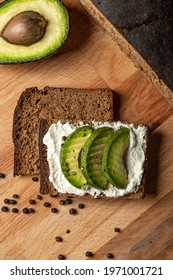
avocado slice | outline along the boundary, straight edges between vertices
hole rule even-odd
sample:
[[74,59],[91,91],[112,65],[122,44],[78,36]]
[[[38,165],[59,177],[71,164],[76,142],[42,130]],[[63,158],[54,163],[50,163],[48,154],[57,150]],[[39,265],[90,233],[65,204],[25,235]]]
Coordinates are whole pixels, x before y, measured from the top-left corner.
[[85,177],[87,181],[87,183],[94,187],[98,189],[104,190],[108,188],[107,187],[108,182],[102,170],[101,163],[102,165],[102,158],[103,154],[104,146],[108,139],[113,133],[115,131],[111,128],[107,127],[102,127],[97,129],[90,135],[90,136],[82,149],[81,154],[81,166],[83,174]]
[[89,126],[84,126],[77,129],[68,136],[64,142],[60,152],[60,163],[62,171],[66,179],[74,186],[78,188],[85,188],[86,183],[87,183],[79,165],[79,156],[82,148],[88,138],[91,134],[93,130],[93,128]]
[[[0,4],[0,19],[1,17],[0,26],[0,63],[6,64],[11,63],[20,63],[38,60],[52,54],[59,49],[68,36],[69,26],[69,19],[68,12],[60,0],[44,0],[40,1],[36,0],[8,0]],[[31,13],[35,14],[35,21],[30,18],[30,20],[26,20],[26,14]],[[27,42],[26,37],[30,38],[26,45],[22,43]],[[18,29],[22,22],[22,29]],[[15,40],[20,37],[21,39]],[[38,38],[34,37],[38,36]]]
[[123,127],[119,129],[110,137],[105,145],[103,154],[102,165],[102,169],[107,180],[114,186],[115,186],[120,189],[126,189],[127,172],[124,161],[125,153],[129,145],[129,129],[125,127]]

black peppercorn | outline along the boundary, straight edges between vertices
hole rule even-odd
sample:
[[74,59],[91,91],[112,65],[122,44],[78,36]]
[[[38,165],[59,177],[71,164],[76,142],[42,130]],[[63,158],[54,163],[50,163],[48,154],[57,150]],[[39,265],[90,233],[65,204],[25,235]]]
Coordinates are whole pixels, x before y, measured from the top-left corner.
[[66,233],[69,234],[70,232],[70,230],[66,230]]
[[39,180],[40,179],[36,177],[32,177],[32,181],[34,182],[38,182]]
[[77,214],[77,210],[73,208],[72,207],[69,211],[70,214],[73,215]]
[[84,254],[88,257],[92,257],[93,255],[94,254],[90,251],[88,251]]
[[63,241],[62,237],[58,236],[56,236],[55,239],[57,242],[62,242]]
[[108,253],[107,256],[107,258],[111,259],[114,258],[113,254],[112,253]]
[[24,214],[29,214],[29,209],[27,208],[23,208],[23,210],[22,210]]
[[13,205],[17,203],[17,201],[13,199],[11,199],[10,201],[10,205],[11,204]]
[[114,230],[115,232],[119,233],[121,231],[120,228],[115,227]]
[[54,213],[58,213],[58,209],[53,207],[52,209],[51,207],[51,212]]
[[65,204],[72,204],[73,201],[69,198],[68,197],[65,201]]
[[9,210],[9,208],[5,206],[4,206],[1,208],[2,212],[8,212]]
[[66,204],[65,200],[60,200],[59,204],[60,202],[60,205],[65,205]]
[[31,208],[28,209],[29,213],[35,213],[35,209]]
[[18,199],[19,197],[19,195],[18,194],[14,194],[13,197],[13,198]]
[[4,173],[0,173],[0,178],[5,178],[5,174]]
[[65,260],[65,256],[61,254],[59,256],[58,254],[58,259],[61,260]]
[[42,196],[41,195],[37,195],[37,198],[38,200],[42,200]]
[[58,194],[56,193],[52,193],[54,194],[50,194],[50,197],[54,198],[58,196]]
[[44,207],[51,207],[51,203],[47,202],[45,202],[44,205]]
[[80,203],[79,205],[78,203],[78,208],[81,209],[82,209],[86,206],[84,204]]
[[4,203],[6,204],[10,204],[10,200],[8,199],[4,199]]
[[35,205],[36,201],[32,199],[30,201],[29,199],[29,204],[33,205],[34,203]]
[[16,208],[12,208],[12,212],[14,213],[18,213],[20,211]]

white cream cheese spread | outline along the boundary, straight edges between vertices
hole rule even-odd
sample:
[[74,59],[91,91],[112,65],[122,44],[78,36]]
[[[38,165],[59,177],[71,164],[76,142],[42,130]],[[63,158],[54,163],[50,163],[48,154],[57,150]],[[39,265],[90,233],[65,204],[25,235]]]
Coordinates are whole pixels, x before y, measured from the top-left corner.
[[81,196],[88,194],[97,197],[103,194],[108,197],[120,197],[130,193],[134,193],[138,191],[140,185],[144,174],[144,166],[146,154],[147,144],[147,127],[143,125],[126,124],[119,121],[110,123],[106,122],[93,122],[92,125],[95,129],[99,127],[112,127],[115,131],[122,126],[126,127],[130,129],[130,141],[129,146],[127,151],[126,166],[128,175],[127,180],[127,185],[126,189],[119,189],[109,183],[107,189],[103,191],[95,188],[89,185],[86,185],[85,189],[79,189],[71,185],[62,173],[60,163],[60,153],[61,145],[63,142],[63,137],[66,136],[66,137],[70,134],[77,128],[81,126],[86,125],[82,122],[76,125],[68,123],[62,124],[60,120],[56,123],[51,125],[48,131],[44,137],[43,142],[47,147],[47,158],[49,165],[50,172],[49,179],[53,184],[59,193],[64,193],[75,194]]

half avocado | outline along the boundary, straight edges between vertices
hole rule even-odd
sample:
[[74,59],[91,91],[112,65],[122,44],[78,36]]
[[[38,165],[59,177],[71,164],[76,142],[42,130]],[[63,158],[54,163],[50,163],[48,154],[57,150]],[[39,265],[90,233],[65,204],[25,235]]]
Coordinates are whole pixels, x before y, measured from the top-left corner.
[[45,57],[57,51],[66,39],[69,31],[69,19],[68,12],[60,0],[22,0],[24,1],[16,0],[8,0],[0,4],[0,19],[1,17],[0,26],[0,63],[6,64],[11,63],[18,63],[34,61]]

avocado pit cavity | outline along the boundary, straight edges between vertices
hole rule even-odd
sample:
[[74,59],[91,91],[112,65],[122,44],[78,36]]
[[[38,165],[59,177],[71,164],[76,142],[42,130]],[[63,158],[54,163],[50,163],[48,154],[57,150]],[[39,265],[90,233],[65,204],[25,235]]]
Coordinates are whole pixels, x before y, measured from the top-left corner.
[[31,11],[26,11],[18,14],[11,19],[7,24],[0,35],[8,42],[12,44],[19,45],[29,46],[41,40],[45,33],[46,28],[47,24],[47,20],[37,12]]

